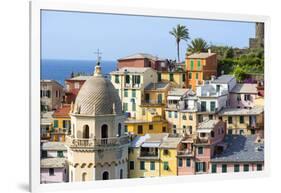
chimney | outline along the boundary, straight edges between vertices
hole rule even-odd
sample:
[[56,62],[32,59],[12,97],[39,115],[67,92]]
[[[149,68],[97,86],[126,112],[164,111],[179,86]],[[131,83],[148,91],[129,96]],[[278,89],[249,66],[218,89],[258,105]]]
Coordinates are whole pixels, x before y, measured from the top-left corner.
[[212,75],[211,78],[211,79],[213,82],[216,78],[216,76]]
[[208,50],[208,54],[211,55],[211,49],[209,48]]

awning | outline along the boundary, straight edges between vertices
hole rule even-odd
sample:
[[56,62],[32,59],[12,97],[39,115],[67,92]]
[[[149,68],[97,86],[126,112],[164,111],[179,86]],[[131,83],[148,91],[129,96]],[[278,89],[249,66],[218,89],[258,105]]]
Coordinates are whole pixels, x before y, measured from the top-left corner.
[[146,142],[142,144],[141,147],[149,147],[147,148],[152,147],[159,147],[160,146],[160,142]]
[[181,96],[169,96],[168,95],[167,100],[180,100],[181,98]]

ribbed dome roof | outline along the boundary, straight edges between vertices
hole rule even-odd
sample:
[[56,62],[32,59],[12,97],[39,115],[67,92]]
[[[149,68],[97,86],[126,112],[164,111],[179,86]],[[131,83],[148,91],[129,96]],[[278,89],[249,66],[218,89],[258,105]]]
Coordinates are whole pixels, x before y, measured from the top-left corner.
[[117,114],[121,114],[122,112],[121,102],[119,96],[111,82],[107,79],[102,76],[100,72],[100,66],[96,66],[96,70],[95,74],[84,83],[79,92],[76,99],[74,107],[74,113],[84,115],[101,115],[112,114],[116,113]]

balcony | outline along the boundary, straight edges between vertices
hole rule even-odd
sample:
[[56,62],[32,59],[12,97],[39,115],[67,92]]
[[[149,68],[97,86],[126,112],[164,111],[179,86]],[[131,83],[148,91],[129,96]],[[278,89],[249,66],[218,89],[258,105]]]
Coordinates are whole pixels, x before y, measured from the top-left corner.
[[206,138],[198,138],[200,137],[197,138],[193,141],[195,141],[195,144],[210,144],[211,143],[210,139]]
[[135,84],[131,83],[125,83],[124,86],[126,88],[141,88],[142,84],[138,84],[134,83]]
[[116,137],[104,138],[95,138],[89,139],[77,138],[73,138],[69,136],[66,137],[66,144],[73,148],[87,148],[102,147],[113,146],[124,145],[129,143],[129,136],[125,135],[127,136]]
[[159,159],[159,155],[158,152],[145,152],[141,151],[139,156],[138,159]]
[[142,100],[141,102],[141,106],[164,106],[165,105],[163,101],[153,100]]
[[180,150],[177,152],[177,156],[180,157],[193,157],[194,156],[194,152],[190,151],[192,150],[186,149],[184,150]]

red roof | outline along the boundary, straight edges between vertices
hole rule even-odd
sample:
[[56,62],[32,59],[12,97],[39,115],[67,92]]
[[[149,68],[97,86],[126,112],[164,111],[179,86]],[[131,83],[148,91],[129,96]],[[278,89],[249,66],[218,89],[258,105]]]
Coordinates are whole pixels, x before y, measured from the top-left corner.
[[70,117],[69,114],[69,113],[71,109],[71,108],[70,104],[64,104],[54,112],[53,117]]

